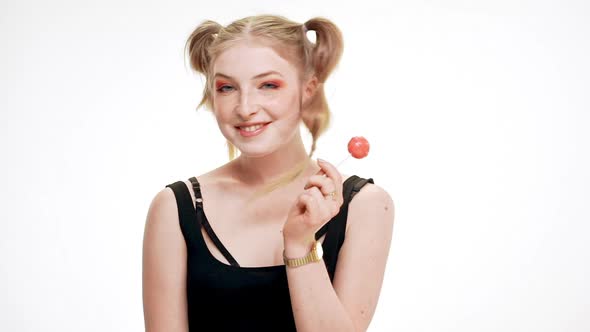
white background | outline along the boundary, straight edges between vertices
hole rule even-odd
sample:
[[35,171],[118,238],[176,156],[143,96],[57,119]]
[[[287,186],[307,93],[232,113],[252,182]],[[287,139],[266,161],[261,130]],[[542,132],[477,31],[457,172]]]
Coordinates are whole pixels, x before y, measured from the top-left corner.
[[301,23],[314,16],[328,17],[342,29],[345,42],[343,60],[325,86],[335,119],[327,134],[320,139],[316,156],[336,163],[346,156],[346,143],[351,136],[364,135],[371,143],[371,154],[363,160],[348,159],[340,168],[343,173],[371,177],[392,195],[396,208],[394,233],[383,290],[369,331],[590,331],[590,223],[589,129],[590,121],[590,4],[586,1],[363,1],[359,2],[317,1],[0,1],[0,203],[0,331],[142,331],[141,256],[144,223],[150,201],[167,184],[209,171],[227,161],[224,141],[210,113],[194,110],[201,96],[202,80],[183,61],[184,40],[202,20],[211,19],[225,25],[244,16],[263,13],[281,14]]

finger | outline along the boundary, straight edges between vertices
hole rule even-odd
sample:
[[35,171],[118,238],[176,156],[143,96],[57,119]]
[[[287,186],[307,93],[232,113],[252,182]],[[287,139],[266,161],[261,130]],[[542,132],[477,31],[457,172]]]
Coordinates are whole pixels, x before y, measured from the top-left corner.
[[314,175],[320,175],[325,177],[326,175],[326,174],[323,169],[319,168],[321,169]]
[[332,191],[336,193],[329,197],[334,201],[340,204],[343,200],[342,196],[343,196],[342,176],[335,166],[328,162],[318,158],[318,164],[322,169],[325,173],[327,178],[331,179],[334,186],[334,189],[330,191],[322,191],[328,196]]
[[304,213],[307,208],[305,197],[302,196],[308,196],[310,195],[303,193],[306,195],[300,195],[297,200],[295,209],[297,210],[298,214],[300,214]]
[[309,178],[307,183],[304,189],[307,189],[313,187],[313,186],[318,187],[323,194],[326,195],[334,191],[337,189],[335,185],[333,180],[327,177],[322,176],[318,175],[314,175]]
[[317,199],[313,194],[309,192],[305,192],[304,194],[300,195],[300,200],[305,206],[305,216],[304,220],[308,222],[312,222],[316,219],[319,214],[320,208]]
[[321,220],[325,220],[329,216],[330,216],[333,209],[333,201],[331,197],[323,195],[320,190],[316,187],[312,187],[306,191],[311,195],[312,195],[318,204],[318,216]]
[[342,186],[339,187],[334,185],[334,181],[326,177],[318,176],[314,176],[310,177],[312,185],[307,189],[315,188],[319,188],[320,193],[324,196],[324,200],[330,199],[335,202],[339,205],[342,204],[343,199],[342,196]]
[[313,186],[306,190],[306,191],[308,194],[312,196],[320,202],[324,200],[324,195],[320,190],[318,187]]
[[323,170],[327,177],[331,178],[336,184],[341,184],[342,182],[342,176],[335,166],[328,162],[324,160],[320,159],[318,159],[318,164],[322,169]]

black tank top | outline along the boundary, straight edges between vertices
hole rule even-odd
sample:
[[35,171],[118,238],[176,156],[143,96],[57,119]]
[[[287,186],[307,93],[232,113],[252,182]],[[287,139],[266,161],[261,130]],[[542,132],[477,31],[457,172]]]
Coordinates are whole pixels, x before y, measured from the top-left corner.
[[[285,265],[254,267],[240,267],[215,234],[204,213],[200,185],[195,177],[190,177],[195,195],[196,210],[193,206],[191,195],[185,183],[181,180],[168,185],[174,192],[178,208],[180,227],[187,246],[187,291],[189,331],[296,331],[291,304]],[[326,233],[322,246],[324,252],[323,259],[332,283],[339,251],[343,243],[347,220],[348,206],[353,196],[367,183],[374,183],[373,178],[365,179],[352,174],[343,184],[343,193],[344,201],[338,214],[329,221],[316,233],[315,238],[319,239]],[[213,256],[206,245],[200,226],[203,226],[212,240],[231,265],[225,264]]]

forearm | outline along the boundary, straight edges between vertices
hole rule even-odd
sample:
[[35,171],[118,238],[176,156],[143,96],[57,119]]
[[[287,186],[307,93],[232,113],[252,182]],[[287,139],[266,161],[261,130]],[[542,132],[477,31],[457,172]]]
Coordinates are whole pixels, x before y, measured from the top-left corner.
[[[290,295],[294,318],[298,332],[313,332],[320,331],[324,332],[335,331],[342,332],[351,331],[355,331],[354,324],[345,308],[338,297],[329,278],[324,261],[320,261],[293,268],[294,267],[286,267]],[[297,250],[286,251],[287,257],[295,257],[302,256],[301,251],[297,254]]]

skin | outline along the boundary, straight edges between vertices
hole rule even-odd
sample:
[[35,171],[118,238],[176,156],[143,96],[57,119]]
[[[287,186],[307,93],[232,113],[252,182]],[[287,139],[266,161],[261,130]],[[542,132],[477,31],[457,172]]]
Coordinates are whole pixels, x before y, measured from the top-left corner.
[[[310,160],[307,169],[291,183],[251,202],[246,201],[255,191],[281,175],[296,163],[308,157],[298,128],[304,107],[318,87],[316,78],[301,80],[297,68],[269,48],[258,44],[241,42],[224,51],[213,63],[213,73],[222,73],[232,77],[220,77],[214,84],[214,114],[221,133],[241,151],[241,155],[233,161],[197,177],[201,185],[205,214],[218,236],[242,267],[282,265],[283,248],[287,257],[302,257],[309,252],[314,233],[337,213],[343,201],[342,185],[348,176],[342,174],[330,163]],[[375,310],[383,280],[392,235],[394,214],[393,200],[385,190],[374,184],[366,184],[350,203],[345,240],[340,252],[333,285],[330,281],[323,261],[296,268],[286,268],[294,316],[298,331],[366,331]],[[143,243],[143,294],[146,331],[187,331],[186,276],[186,246],[180,230],[175,198],[170,188],[164,188],[155,196],[148,211]],[[234,126],[245,121],[272,123],[257,137],[242,137]],[[221,262],[229,264],[203,230],[202,232],[211,254]],[[281,73],[252,79],[256,75],[270,71]],[[191,184],[186,180],[187,187],[195,200]],[[332,191],[337,191],[334,199],[326,195]],[[314,175],[321,169],[326,175]]]

